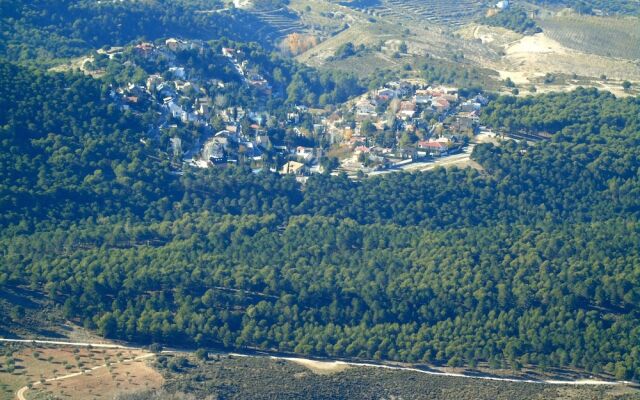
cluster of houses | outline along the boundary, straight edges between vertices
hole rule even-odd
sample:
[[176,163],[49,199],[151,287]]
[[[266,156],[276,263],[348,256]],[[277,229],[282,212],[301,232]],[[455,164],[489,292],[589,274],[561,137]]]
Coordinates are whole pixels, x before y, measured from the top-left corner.
[[[446,156],[462,148],[478,127],[480,111],[488,102],[481,94],[464,99],[457,88],[442,86],[433,86],[421,81],[398,81],[390,82],[336,108],[321,110],[310,110],[304,106],[290,106],[285,113],[276,115],[268,110],[253,110],[216,102],[210,88],[225,89],[226,82],[191,75],[191,70],[177,61],[176,53],[183,50],[202,51],[207,46],[204,42],[167,39],[163,44],[141,43],[132,50],[139,56],[149,59],[162,59],[165,70],[149,74],[144,83],[130,84],[113,90],[112,95],[124,109],[144,112],[152,108],[160,115],[157,132],[182,125],[198,131],[196,143],[185,143],[176,137],[171,140],[171,150],[175,160],[181,160],[198,167],[218,167],[237,163],[250,164],[255,172],[267,168],[271,171],[303,177],[322,170],[323,158],[330,154],[337,154],[341,161],[358,159],[357,168],[367,169],[392,167],[400,161],[418,161],[430,158]],[[244,84],[257,88],[261,94],[271,95],[271,87],[268,81],[242,57],[238,50],[224,47],[221,54],[238,74]],[[273,128],[286,132],[290,140],[273,140]]]
[[[225,128],[216,132],[206,140],[202,148],[190,162],[194,165],[201,167],[219,166],[238,162],[249,163],[255,166],[262,166],[267,151],[276,150],[281,150],[281,146],[273,145],[265,127],[267,120],[272,117],[266,112],[247,111],[241,107],[229,107],[218,110],[217,114],[225,124]],[[246,122],[243,129],[242,121]]]
[[[148,42],[140,43],[133,48],[133,54],[147,60],[162,61],[161,65],[168,65],[166,71],[159,71],[148,76],[145,83],[130,83],[113,91],[112,96],[121,103],[122,108],[144,111],[151,105],[159,105],[162,111],[172,118],[180,120],[185,123],[194,123],[200,125],[206,125],[212,108],[212,100],[207,96],[203,86],[213,84],[224,88],[224,82],[214,79],[203,81],[198,77],[189,77],[185,66],[179,65],[176,59],[176,52],[187,50],[203,51],[207,45],[201,41],[184,41],[172,38],[165,41],[164,46]],[[127,60],[124,65],[131,65],[131,61]]]
[[[457,88],[406,82],[389,82],[382,88],[370,92],[357,99],[329,112],[322,110],[311,110],[303,106],[295,106],[280,120],[272,121],[274,125],[292,132],[294,136],[313,140],[316,144],[323,143],[312,147],[272,142],[264,120],[276,118],[266,112],[258,113],[237,108],[223,110],[220,114],[229,125],[223,130],[213,135],[206,143],[199,159],[194,162],[201,166],[224,165],[238,161],[239,156],[257,166],[261,166],[260,159],[264,161],[266,153],[276,154],[280,162],[269,167],[273,171],[303,177],[313,173],[323,171],[320,162],[327,152],[338,149],[344,161],[359,159],[358,168],[365,170],[393,167],[398,162],[406,163],[447,156],[460,150],[478,130],[480,111],[489,101],[481,95],[475,95],[469,98],[462,98]],[[384,146],[375,143],[374,135],[389,134],[395,141]],[[239,121],[247,118],[251,124],[245,133]],[[410,133],[415,140],[403,144],[401,137]],[[302,121],[310,119],[314,122],[303,126]]]
[[254,162],[261,163],[263,160],[264,152],[270,148],[271,144],[267,134],[260,134],[253,136],[243,134],[240,125],[229,125],[224,129],[217,132],[210,138],[205,143],[197,157],[192,158],[191,163],[196,166],[207,167],[214,165],[226,165],[230,163],[245,162]]
[[205,168],[210,167],[221,167],[231,164],[241,163],[251,165],[255,173],[267,168],[271,171],[303,177],[316,172],[323,172],[319,162],[322,154],[322,149],[315,147],[307,147],[290,143],[276,142],[270,137],[268,130],[265,126],[269,120],[281,128],[287,128],[298,137],[306,135],[297,125],[301,114],[306,113],[307,109],[303,106],[297,106],[281,121],[276,121],[274,116],[265,111],[259,112],[246,110],[241,107],[231,107],[221,110],[218,114],[226,124],[226,128],[213,134],[206,140],[202,149],[196,156],[188,161],[192,165]]
[[[144,83],[131,83],[113,90],[110,95],[125,110],[144,112],[151,108],[156,109],[161,116],[158,120],[158,130],[176,128],[178,123],[188,126],[198,131],[201,139],[195,143],[196,148],[183,151],[184,142],[177,138],[171,138],[171,151],[175,158],[188,158],[188,163],[201,167],[208,167],[232,163],[250,161],[257,165],[264,157],[266,149],[274,150],[264,127],[271,116],[267,113],[246,110],[242,107],[228,107],[216,103],[208,93],[212,87],[221,89],[225,88],[226,83],[217,79],[204,79],[200,76],[190,76],[188,68],[177,61],[176,52],[188,50],[203,51],[208,45],[200,41],[187,41],[171,38],[160,44],[146,42],[136,45],[132,50],[135,55],[149,61],[159,61],[158,65],[167,66],[165,70],[148,75]],[[256,88],[266,95],[271,94],[271,87],[267,80],[247,61],[238,62],[239,51],[223,47],[222,54],[239,75],[243,83]],[[214,118],[225,123],[225,129],[216,132],[211,122]],[[241,121],[247,122],[248,126],[243,130]],[[128,59],[125,64],[132,63]]]
[[355,108],[358,115],[362,117],[378,117],[379,105],[389,104],[392,100],[397,100],[396,116],[404,121],[413,119],[421,109],[427,109],[441,114],[448,111],[451,107],[452,103],[456,103],[459,99],[457,89],[445,87],[414,89],[414,85],[408,82],[390,82],[387,86],[377,90],[363,97],[355,104]]
[[[226,83],[217,79],[208,79],[204,81],[199,77],[189,76],[186,66],[176,63],[176,53],[187,50],[204,51],[208,45],[202,41],[194,40],[187,41],[171,38],[162,45],[146,42],[136,45],[133,50],[135,54],[148,60],[163,60],[165,64],[170,65],[166,70],[149,75],[146,81],[146,85],[139,85],[130,84],[126,87],[116,90],[125,108],[132,108],[144,100],[161,102],[162,107],[172,118],[180,120],[185,123],[193,123],[205,125],[210,117],[213,106],[212,99],[206,95],[205,86],[224,88]],[[223,48],[222,53],[237,72],[244,84],[257,88],[266,95],[271,94],[271,84],[246,60],[239,62],[237,57],[240,52],[229,48]]]
[[222,48],[222,54],[230,60],[236,70],[240,75],[245,83],[246,84],[255,88],[269,96],[272,92],[272,88],[269,83],[257,69],[251,66],[249,60],[238,61],[237,55],[240,53],[232,48]]
[[[480,110],[489,102],[479,94],[466,99],[461,97],[457,88],[442,86],[431,86],[424,82],[399,81],[389,83],[360,97],[352,106],[351,113],[354,121],[350,124],[334,124],[328,128],[343,146],[348,146],[354,155],[380,168],[388,167],[399,160],[411,159],[417,161],[427,158],[445,156],[460,149],[478,130]],[[391,142],[380,143],[375,140],[383,134],[392,138]]]

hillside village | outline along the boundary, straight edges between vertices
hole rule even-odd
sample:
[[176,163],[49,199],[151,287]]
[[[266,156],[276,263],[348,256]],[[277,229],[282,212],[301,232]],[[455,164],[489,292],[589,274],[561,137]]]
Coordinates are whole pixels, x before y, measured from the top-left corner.
[[40,1],[6,0],[2,7],[3,40],[0,44],[0,186],[0,399],[104,399],[431,398],[445,400],[640,399],[640,32],[640,0],[266,0]]
[[[160,43],[139,43],[123,56],[127,50],[120,48],[101,51],[110,60],[119,59],[126,68],[145,63],[154,67],[141,83],[128,83],[111,89],[111,96],[123,110],[144,114],[153,111],[146,144],[160,142],[174,162],[200,168],[220,168],[230,164],[246,164],[257,172],[266,169],[284,174],[293,174],[302,179],[312,173],[344,172],[353,177],[362,177],[367,173],[384,170],[390,172],[414,162],[424,162],[451,155],[461,151],[478,130],[480,110],[489,102],[482,94],[461,92],[458,88],[435,85],[419,79],[393,81],[340,105],[323,109],[311,109],[303,105],[290,105],[274,110],[264,105],[267,99],[282,96],[241,50],[223,46],[217,55],[210,54],[215,50],[202,41],[186,41],[172,38]],[[184,62],[186,53],[192,65],[194,56],[210,60],[213,56],[226,72],[220,79],[200,72]],[[243,85],[262,100],[249,107],[245,104],[237,104],[224,95],[233,85]]]

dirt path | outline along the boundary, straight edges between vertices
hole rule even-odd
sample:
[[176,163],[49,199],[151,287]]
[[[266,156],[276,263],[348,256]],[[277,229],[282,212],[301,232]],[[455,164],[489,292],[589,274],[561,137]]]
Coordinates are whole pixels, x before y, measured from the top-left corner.
[[[80,372],[73,373],[63,376],[45,379],[45,382],[49,382],[58,381],[71,378],[82,375],[86,373],[107,367],[106,363],[86,369]],[[121,364],[123,363],[150,358],[156,355],[151,353],[120,361],[111,363],[111,365]],[[27,400],[25,396],[26,391],[29,390],[29,386],[24,386],[15,393],[18,400]],[[36,341],[36,343],[47,344],[58,344],[62,342],[42,341]],[[93,344],[88,344],[83,344],[83,345],[95,347],[105,347],[105,345]],[[33,387],[43,384],[40,381],[32,383],[32,387]],[[130,348],[119,346],[121,347],[106,347],[109,348]],[[63,342],[67,345],[78,345]],[[1,341],[7,341],[5,340],[0,340]]]
[[61,341],[51,340],[40,340],[18,339],[12,339],[0,338],[0,342],[13,343],[23,343],[27,344],[31,343],[40,344],[65,345],[68,346],[89,347],[113,349],[136,350],[143,350],[138,347],[132,347],[121,345],[106,343],[98,343],[76,342]]
[[[336,366],[381,368],[382,369],[417,372],[428,375],[464,378],[506,382],[539,384],[560,385],[578,385],[611,386],[624,384],[628,382],[596,380],[592,379],[564,380],[537,380],[521,378],[507,378],[492,376],[485,374],[478,374],[470,375],[462,373],[455,373],[442,371],[421,369],[396,365],[367,363],[328,359],[324,360],[316,360],[300,357],[296,357],[242,353],[234,353],[228,353],[228,355],[239,357],[267,358],[295,362],[300,364],[313,365],[318,369],[324,363],[327,369],[335,368]],[[98,348],[111,348],[135,350],[144,350],[140,348],[124,346],[114,344],[96,343],[74,343],[61,341],[45,340],[7,339],[0,338],[0,342],[26,343],[47,344],[85,346],[90,346]],[[65,379],[82,374],[82,372],[61,377],[48,379],[47,381],[51,381]],[[23,393],[29,388],[23,387],[18,391],[17,396],[19,400],[26,400]],[[121,362],[131,361],[136,359],[152,357],[153,353],[127,360]],[[91,370],[102,368],[106,366],[106,364],[91,368]],[[164,352],[173,352],[173,350],[167,350]]]
[[[403,371],[408,371],[437,376],[454,377],[495,381],[518,383],[547,384],[552,385],[582,385],[605,386],[613,386],[622,384],[627,382],[617,382],[596,380],[592,379],[574,380],[538,380],[518,378],[503,378],[480,374],[476,375],[468,375],[461,373],[454,373],[439,371],[433,371],[416,368],[407,367],[392,365],[367,363],[361,362],[334,361],[332,360],[322,361],[293,357],[268,356],[268,358],[293,362],[304,365],[310,366],[311,369],[336,370],[346,367],[364,367]],[[230,353],[230,355],[241,357],[267,357],[235,353]]]

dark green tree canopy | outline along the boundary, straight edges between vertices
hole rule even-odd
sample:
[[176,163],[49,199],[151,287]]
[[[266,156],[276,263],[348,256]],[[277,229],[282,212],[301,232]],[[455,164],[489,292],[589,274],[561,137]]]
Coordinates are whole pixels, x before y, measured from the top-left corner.
[[0,64],[0,226],[0,289],[6,285],[39,288],[63,309],[66,316],[106,336],[147,343],[270,348],[307,354],[458,364],[485,362],[494,367],[527,365],[570,366],[596,372],[607,371],[623,379],[640,378],[640,181],[640,99],[620,99],[593,89],[523,98],[499,97],[487,107],[482,120],[495,128],[547,133],[552,139],[533,145],[512,142],[477,146],[472,156],[483,170],[440,169],[424,174],[396,174],[354,182],[344,176],[314,175],[303,188],[293,178],[235,168],[200,171],[185,169],[180,176],[159,149],[139,142],[145,130],[138,117],[115,108],[100,83],[84,76],[41,73],[4,62]]

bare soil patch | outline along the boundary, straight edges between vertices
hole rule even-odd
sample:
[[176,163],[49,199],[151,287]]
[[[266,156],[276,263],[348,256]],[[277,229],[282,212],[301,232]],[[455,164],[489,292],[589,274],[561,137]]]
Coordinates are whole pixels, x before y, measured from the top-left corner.
[[341,372],[349,368],[347,364],[339,362],[328,362],[305,359],[291,359],[292,362],[299,364],[309,369],[316,374],[321,375],[328,375],[336,373]]
[[[47,396],[69,399],[112,398],[119,393],[135,391],[147,388],[151,389],[160,387],[162,380],[161,375],[148,365],[145,360],[125,361],[150,354],[141,350],[95,349],[85,347],[34,345],[12,345],[1,345],[5,355],[0,356],[0,363],[3,367],[0,371],[0,398],[13,398],[18,389],[30,384],[34,386],[25,392],[25,397],[29,399],[47,398]],[[43,381],[97,368],[93,371],[69,378],[48,382]],[[14,361],[15,368],[11,370],[6,368],[10,358]]]
[[495,66],[502,76],[516,76],[521,81],[525,79],[530,81],[535,78],[548,73],[577,74],[582,76],[597,77],[604,75],[616,79],[640,80],[640,66],[631,61],[611,58],[581,52],[567,48],[558,42],[548,37],[543,33],[527,36],[510,44],[505,46],[505,55],[501,61],[501,65]]
[[34,388],[30,397],[35,399],[44,398],[48,395],[70,399],[83,399],[94,398],[111,399],[120,394],[160,388],[163,382],[163,377],[144,360],[128,361],[108,367],[97,369],[89,373],[63,380],[47,383]]

